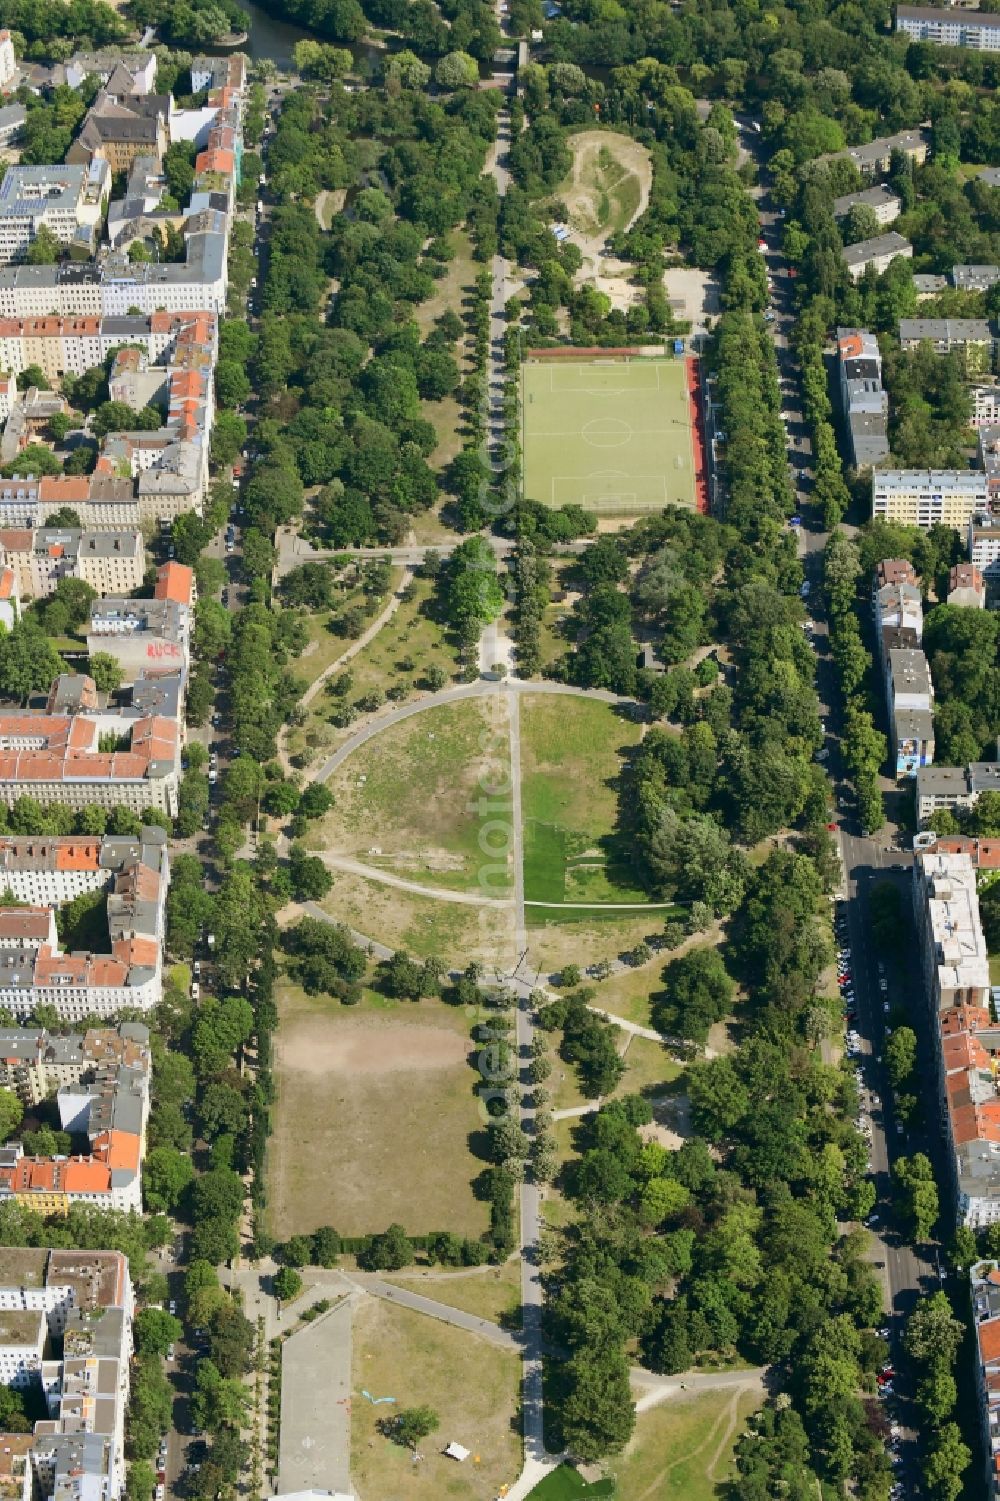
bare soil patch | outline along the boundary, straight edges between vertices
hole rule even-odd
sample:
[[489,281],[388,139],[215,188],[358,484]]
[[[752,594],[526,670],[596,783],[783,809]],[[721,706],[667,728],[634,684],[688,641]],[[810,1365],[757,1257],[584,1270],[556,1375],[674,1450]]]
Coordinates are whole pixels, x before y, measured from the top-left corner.
[[331,1020],[322,1037],[314,1037],[312,1028],[300,1030],[283,1048],[283,1060],[286,1066],[307,1075],[376,1074],[406,1072],[416,1068],[446,1068],[465,1060],[470,1047],[454,1032],[396,1023],[388,1036],[382,1028],[362,1022],[354,1025],[347,1017]]
[[476,1097],[469,1018],[438,1001],[397,1004],[371,994],[353,1011],[325,998],[309,998],[295,985],[282,983],[278,995],[280,1022],[275,1041],[276,1106],[268,1166],[270,1219],[274,1232],[284,1237],[330,1224],[347,1236],[377,1232],[397,1220],[415,1235],[446,1227],[461,1234],[478,1235],[487,1227],[487,1207],[474,1196],[473,1183],[484,1165],[470,1150],[481,1125]]

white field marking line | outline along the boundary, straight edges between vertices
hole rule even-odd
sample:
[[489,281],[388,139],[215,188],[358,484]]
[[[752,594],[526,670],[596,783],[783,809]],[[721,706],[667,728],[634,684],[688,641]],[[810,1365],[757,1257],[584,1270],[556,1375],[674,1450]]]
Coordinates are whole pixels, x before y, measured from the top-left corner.
[[[571,439],[590,441],[584,437],[583,430],[590,422],[608,420],[608,413],[601,417],[588,419],[586,423],[569,430],[544,431],[537,428],[533,428],[529,436],[536,440],[555,438],[560,440]],[[635,438],[657,438],[665,435],[665,429],[661,426],[648,429],[637,428],[622,418],[613,418],[612,420],[621,421],[630,427],[631,437],[625,441],[631,441]]]

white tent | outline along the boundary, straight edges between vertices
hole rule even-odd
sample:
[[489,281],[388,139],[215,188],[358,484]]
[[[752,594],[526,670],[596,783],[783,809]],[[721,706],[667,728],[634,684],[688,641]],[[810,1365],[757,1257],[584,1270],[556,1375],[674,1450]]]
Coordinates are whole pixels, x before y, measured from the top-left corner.
[[453,1441],[448,1445],[444,1451],[445,1455],[461,1462],[465,1461],[469,1456],[471,1451],[467,1448],[458,1443]]

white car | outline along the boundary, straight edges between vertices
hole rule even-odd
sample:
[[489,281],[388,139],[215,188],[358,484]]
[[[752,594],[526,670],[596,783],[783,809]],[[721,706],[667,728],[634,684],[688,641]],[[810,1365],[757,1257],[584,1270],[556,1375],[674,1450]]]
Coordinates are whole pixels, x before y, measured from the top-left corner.
[[800,588],[800,596],[804,599],[808,597],[811,591],[811,585],[808,580],[803,582]]

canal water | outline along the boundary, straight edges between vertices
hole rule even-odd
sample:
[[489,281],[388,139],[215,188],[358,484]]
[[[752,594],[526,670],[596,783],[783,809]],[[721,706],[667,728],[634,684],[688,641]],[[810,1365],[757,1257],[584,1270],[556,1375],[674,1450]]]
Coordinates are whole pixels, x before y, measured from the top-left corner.
[[[275,17],[251,0],[238,0],[240,9],[249,16],[248,40],[241,49],[253,60],[270,59],[281,73],[291,72],[293,65],[293,50],[296,43],[304,39],[326,40],[305,28]],[[354,58],[356,71],[363,77],[380,70],[385,54],[385,46],[362,40],[348,46]]]

